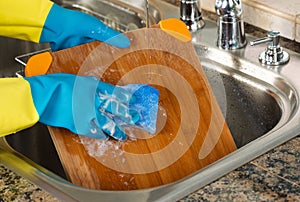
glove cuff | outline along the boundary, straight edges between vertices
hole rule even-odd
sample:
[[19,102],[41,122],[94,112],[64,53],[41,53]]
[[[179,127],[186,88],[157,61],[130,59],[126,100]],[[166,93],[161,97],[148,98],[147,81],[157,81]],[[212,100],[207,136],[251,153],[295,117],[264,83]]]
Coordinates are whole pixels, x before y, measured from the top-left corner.
[[0,35],[3,36],[25,40],[27,40],[38,43],[39,41],[44,24],[45,21],[54,2],[47,0],[36,0],[26,1],[22,0],[14,1],[10,1],[2,0],[0,4],[0,19],[1,23],[0,28]]
[[14,133],[29,127],[35,124],[39,119],[39,115],[36,110],[35,106],[33,102],[30,86],[28,82],[22,78],[2,78],[0,81],[0,93],[3,97],[0,102],[0,136],[3,136]]
[[61,44],[63,44],[64,35],[65,35],[64,31],[66,24],[64,23],[70,14],[69,13],[73,12],[73,11],[66,9],[54,3],[53,4],[51,8],[45,21],[44,26],[42,30],[39,42],[42,43],[50,43],[51,48],[54,50],[62,49],[61,47],[57,47]]

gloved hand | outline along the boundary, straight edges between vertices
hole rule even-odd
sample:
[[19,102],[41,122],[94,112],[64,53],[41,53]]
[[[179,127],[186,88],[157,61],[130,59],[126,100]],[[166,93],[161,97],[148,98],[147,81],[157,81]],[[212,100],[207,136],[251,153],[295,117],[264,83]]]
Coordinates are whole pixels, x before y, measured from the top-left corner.
[[47,0],[16,0],[12,1],[4,0],[0,0],[0,35],[8,37],[26,40],[38,43],[43,42],[49,42],[52,49],[55,50],[66,48],[96,40],[102,41],[117,47],[124,48],[130,45],[129,39],[125,36],[109,28],[96,18],[90,15],[60,7],[51,1]]
[[[142,113],[149,112],[156,114],[148,121],[156,123],[156,118],[158,98],[158,92],[155,88],[142,84],[132,84],[122,87],[115,86],[100,81],[94,77],[79,76],[68,74],[59,73],[57,74],[50,74],[41,76],[25,77],[24,79],[29,82],[34,105],[39,115],[39,121],[47,125],[66,128],[78,134],[100,139],[105,139],[110,136],[118,140],[126,140],[126,135],[118,123],[124,123],[134,125],[139,122],[143,124],[142,119],[148,116]],[[138,94],[139,98],[135,97],[135,93],[124,89],[134,89]],[[151,102],[152,110],[146,106]],[[144,104],[144,110],[140,107]],[[149,125],[148,123],[143,125]]]
[[110,28],[103,23],[95,17],[78,11],[71,10],[61,7],[54,3],[46,19],[40,38],[40,42],[49,42],[52,50],[57,50],[71,47],[77,45],[97,40],[102,41],[109,44],[117,47],[124,48],[128,47],[130,43],[129,39],[124,35]]

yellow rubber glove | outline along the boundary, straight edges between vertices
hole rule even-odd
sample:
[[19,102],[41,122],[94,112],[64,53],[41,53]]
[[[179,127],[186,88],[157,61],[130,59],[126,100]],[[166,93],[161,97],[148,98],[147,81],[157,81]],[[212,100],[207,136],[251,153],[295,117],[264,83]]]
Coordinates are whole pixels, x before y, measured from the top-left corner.
[[40,39],[41,34],[45,21],[52,6],[53,2],[46,0],[16,0],[12,1],[6,0],[0,0],[0,35],[23,40],[26,40],[38,43]]
[[30,85],[27,81],[22,78],[0,78],[0,93],[1,97],[0,102],[0,137],[17,132],[21,130],[29,127],[35,124],[39,119],[39,115],[35,107],[31,94],[31,90]]

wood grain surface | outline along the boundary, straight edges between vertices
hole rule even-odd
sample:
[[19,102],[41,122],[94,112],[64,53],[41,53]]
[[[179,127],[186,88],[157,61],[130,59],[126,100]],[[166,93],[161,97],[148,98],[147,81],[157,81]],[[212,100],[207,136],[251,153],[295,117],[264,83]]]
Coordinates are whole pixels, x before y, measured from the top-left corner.
[[140,130],[128,128],[126,130],[131,137],[126,142],[120,142],[110,139],[106,141],[96,140],[74,134],[64,128],[48,127],[62,163],[71,182],[77,185],[92,189],[109,190],[134,190],[160,186],[178,181],[198,171],[235,150],[236,146],[215,99],[191,42],[184,43],[176,39],[157,28],[141,29],[127,34],[131,41],[130,47],[125,49],[119,49],[100,42],[93,42],[52,53],[53,61],[48,73],[63,72],[82,75],[93,75],[106,82],[121,85],[131,83],[146,83],[159,89],[160,94],[157,127],[157,133],[152,136]]

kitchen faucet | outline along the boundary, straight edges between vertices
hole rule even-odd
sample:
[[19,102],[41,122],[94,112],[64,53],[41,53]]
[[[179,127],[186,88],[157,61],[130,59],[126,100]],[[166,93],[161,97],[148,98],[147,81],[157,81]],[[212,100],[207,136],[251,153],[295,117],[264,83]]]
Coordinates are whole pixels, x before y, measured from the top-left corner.
[[241,48],[243,47],[247,44],[244,29],[244,25],[242,13],[242,4],[240,0],[216,0],[215,4],[215,8],[217,16],[218,33],[217,46],[223,49],[230,50]]
[[202,16],[200,10],[200,4],[199,0],[181,0],[180,5],[180,19],[186,24],[188,29],[191,31],[196,31],[204,27],[205,23],[202,18]]

